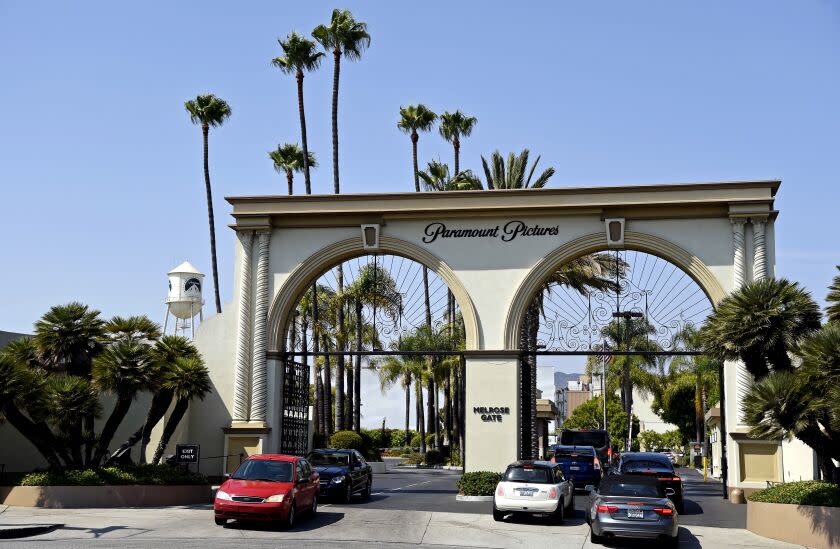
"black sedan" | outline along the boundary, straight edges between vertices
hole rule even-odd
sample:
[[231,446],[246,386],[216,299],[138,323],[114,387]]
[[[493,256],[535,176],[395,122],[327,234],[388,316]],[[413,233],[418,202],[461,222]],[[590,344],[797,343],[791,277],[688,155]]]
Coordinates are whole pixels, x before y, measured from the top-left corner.
[[359,494],[365,499],[370,498],[372,482],[372,472],[370,466],[358,451],[350,449],[319,449],[310,453],[307,457],[312,466],[320,475],[320,496],[349,503],[354,494]]
[[629,452],[621,454],[617,473],[625,475],[641,475],[656,478],[663,491],[670,489],[674,493],[669,493],[669,497],[673,502],[678,512],[682,514],[684,507],[682,481],[675,471],[673,465],[668,457],[660,453],[646,452]]

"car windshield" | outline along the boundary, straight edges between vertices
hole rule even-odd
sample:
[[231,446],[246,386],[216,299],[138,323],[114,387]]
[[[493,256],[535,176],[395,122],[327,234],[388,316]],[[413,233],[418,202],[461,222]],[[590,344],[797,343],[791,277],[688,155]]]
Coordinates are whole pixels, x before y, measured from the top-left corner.
[[503,478],[504,481],[512,482],[537,483],[549,484],[549,472],[545,467],[527,466],[517,466],[508,468]]
[[610,483],[601,487],[600,494],[606,496],[622,496],[645,497],[651,497],[656,498],[661,497],[659,489],[655,484],[639,484],[628,482],[626,483]]
[[347,466],[349,463],[349,456],[347,453],[337,452],[317,452],[309,455],[308,458],[311,463],[317,466]]
[[244,461],[231,477],[232,479],[241,480],[256,480],[272,482],[292,482],[293,476],[293,463],[285,461],[254,459]]
[[561,433],[561,443],[564,445],[591,446],[598,448],[601,448],[607,445],[606,434],[602,431],[565,431]]
[[645,459],[641,460],[629,460],[622,464],[621,472],[637,472],[646,470],[673,471],[673,467],[669,460],[664,459],[662,460],[650,459]]

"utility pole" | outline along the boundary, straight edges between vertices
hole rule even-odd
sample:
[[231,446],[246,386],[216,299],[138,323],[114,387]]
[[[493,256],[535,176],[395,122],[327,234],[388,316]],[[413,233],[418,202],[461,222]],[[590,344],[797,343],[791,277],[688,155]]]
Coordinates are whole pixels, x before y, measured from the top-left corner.
[[[631,451],[632,433],[632,390],[630,382],[630,354],[625,355],[623,387],[624,385],[625,399],[627,404],[628,422],[628,436],[625,451]],[[633,311],[616,311],[612,313],[614,318],[624,318],[626,326],[625,333],[626,347],[626,351],[630,352],[631,334],[631,318],[640,318],[644,316],[641,312]]]

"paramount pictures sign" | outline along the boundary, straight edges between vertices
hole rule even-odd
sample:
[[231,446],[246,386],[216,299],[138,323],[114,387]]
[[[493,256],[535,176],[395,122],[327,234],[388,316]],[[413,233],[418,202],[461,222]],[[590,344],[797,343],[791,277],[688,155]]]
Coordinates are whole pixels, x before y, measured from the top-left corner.
[[499,239],[504,242],[510,242],[522,237],[555,236],[559,235],[559,226],[543,227],[538,224],[529,225],[519,220],[512,220],[502,225],[497,225],[493,227],[480,227],[449,229],[443,222],[434,222],[427,225],[424,230],[423,242],[429,244],[441,239],[482,238],[488,238]]

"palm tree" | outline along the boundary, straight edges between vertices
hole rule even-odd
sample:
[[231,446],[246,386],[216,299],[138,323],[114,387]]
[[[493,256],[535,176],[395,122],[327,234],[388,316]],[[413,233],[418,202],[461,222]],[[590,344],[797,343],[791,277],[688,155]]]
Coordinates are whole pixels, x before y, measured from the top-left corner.
[[741,360],[751,375],[759,379],[769,373],[769,368],[787,370],[792,368],[789,352],[795,349],[797,342],[820,328],[820,310],[808,292],[795,283],[784,279],[765,279],[746,284],[722,300],[715,311],[708,317],[700,333],[700,338],[706,354],[718,360]]
[[470,136],[477,122],[477,118],[464,115],[459,109],[454,112],[444,112],[441,116],[441,122],[439,128],[440,135],[447,141],[452,142],[454,151],[454,170],[455,174],[460,174],[460,138]]
[[211,259],[214,285],[216,311],[221,314],[221,307],[215,236],[215,226],[212,199],[212,192],[209,171],[208,142],[209,128],[221,126],[231,115],[231,109],[227,102],[211,94],[204,94],[185,102],[185,107],[193,124],[199,124],[202,130],[203,142],[203,164],[210,236]]
[[100,390],[113,393],[116,397],[116,402],[98,438],[92,464],[98,464],[102,460],[117,429],[126,416],[139,391],[147,387],[150,379],[152,358],[150,351],[150,345],[133,340],[121,340],[109,346],[94,360],[93,373],[94,386]]
[[178,358],[199,357],[198,351],[191,341],[182,336],[170,335],[163,335],[149,350],[151,360],[148,384],[147,388],[152,392],[152,399],[145,419],[142,425],[112,454],[107,464],[120,458],[140,441],[141,445],[139,457],[139,463],[146,463],[146,448],[151,439],[152,431],[164,416],[172,403],[174,391],[166,382],[166,372],[172,368]]
[[425,132],[430,131],[434,123],[437,118],[436,114],[421,103],[417,105],[410,105],[407,107],[400,107],[400,119],[397,124],[398,128],[405,133],[410,135],[412,146],[412,151],[413,169],[415,188],[416,192],[420,192],[419,173],[417,157],[417,145],[419,138],[419,132]]
[[208,371],[200,357],[194,356],[186,358],[178,358],[166,373],[164,380],[164,386],[173,392],[176,402],[172,412],[164,426],[160,441],[155,452],[152,463],[158,464],[167,445],[188,408],[190,401],[197,396],[201,401],[212,388]]
[[333,154],[334,194],[340,194],[338,151],[338,100],[340,65],[342,54],[348,61],[355,61],[361,58],[361,54],[370,44],[371,39],[368,33],[366,24],[355,20],[349,10],[335,9],[334,8],[329,25],[319,25],[313,30],[312,35],[319,44],[327,51],[333,50],[334,64],[332,106],[332,134]]
[[[829,287],[829,292],[826,299],[829,305],[826,309],[827,320],[830,322],[835,322],[840,321],[840,275],[836,275],[833,279],[832,283]],[[840,266],[836,266],[838,270],[840,270]]]
[[[410,446],[410,410],[412,381],[414,373],[423,367],[420,363],[423,359],[417,356],[403,355],[395,355],[386,357],[377,364],[380,381],[380,386],[383,393],[398,381],[405,391],[405,446]],[[406,350],[401,341],[392,343],[392,348],[402,351]]]
[[[86,441],[93,441],[93,432],[87,428],[84,419],[98,417],[101,412],[98,392],[89,380],[78,376],[63,374],[54,374],[47,377],[45,387],[47,400],[50,404],[47,413],[51,422],[56,426],[58,432],[65,436],[69,448],[70,460],[68,465],[78,468],[91,464],[91,459],[87,454],[87,446]],[[83,444],[85,447],[86,453],[83,458],[82,451]]]
[[463,172],[457,173],[454,177],[450,177],[449,169],[448,165],[432,160],[427,164],[427,169],[418,173],[418,175],[423,183],[424,190],[429,191],[479,190],[483,188],[480,179],[468,170]]
[[[274,168],[279,173],[285,173],[287,178],[288,192],[289,196],[293,194],[293,182],[294,172],[302,173],[304,170],[304,160],[303,153],[298,144],[286,143],[278,146],[275,150],[268,153],[269,158],[273,161]],[[317,162],[314,153],[309,152],[308,165],[311,167],[317,167]]]
[[[402,297],[396,283],[387,271],[375,263],[369,263],[361,268],[355,281],[345,289],[342,299],[355,308],[355,330],[356,344],[355,349],[359,351],[363,350],[363,334],[365,322],[362,314],[365,307],[372,307],[395,319],[402,313]],[[361,401],[360,395],[361,385],[361,356],[357,354],[354,372],[354,385],[355,401],[353,405],[353,426],[356,431],[360,430],[360,423]]]
[[482,164],[486,179],[486,185],[488,189],[510,189],[543,188],[555,172],[554,168],[548,168],[542,172],[538,178],[531,182],[540,159],[539,155],[528,172],[526,177],[529,155],[529,149],[524,149],[517,157],[513,152],[508,154],[507,167],[502,156],[497,150],[492,154],[490,163],[482,156]]
[[306,194],[311,194],[311,185],[309,167],[309,156],[305,117],[303,87],[304,73],[318,68],[324,53],[316,51],[316,44],[293,31],[283,40],[278,40],[285,56],[273,58],[272,64],[277,67],[285,74],[295,74],[296,79],[303,154],[303,171],[305,179]]
[[113,341],[145,341],[156,340],[161,337],[161,330],[159,325],[144,315],[127,317],[115,316],[112,319],[105,323],[104,328],[108,335],[108,338]]

